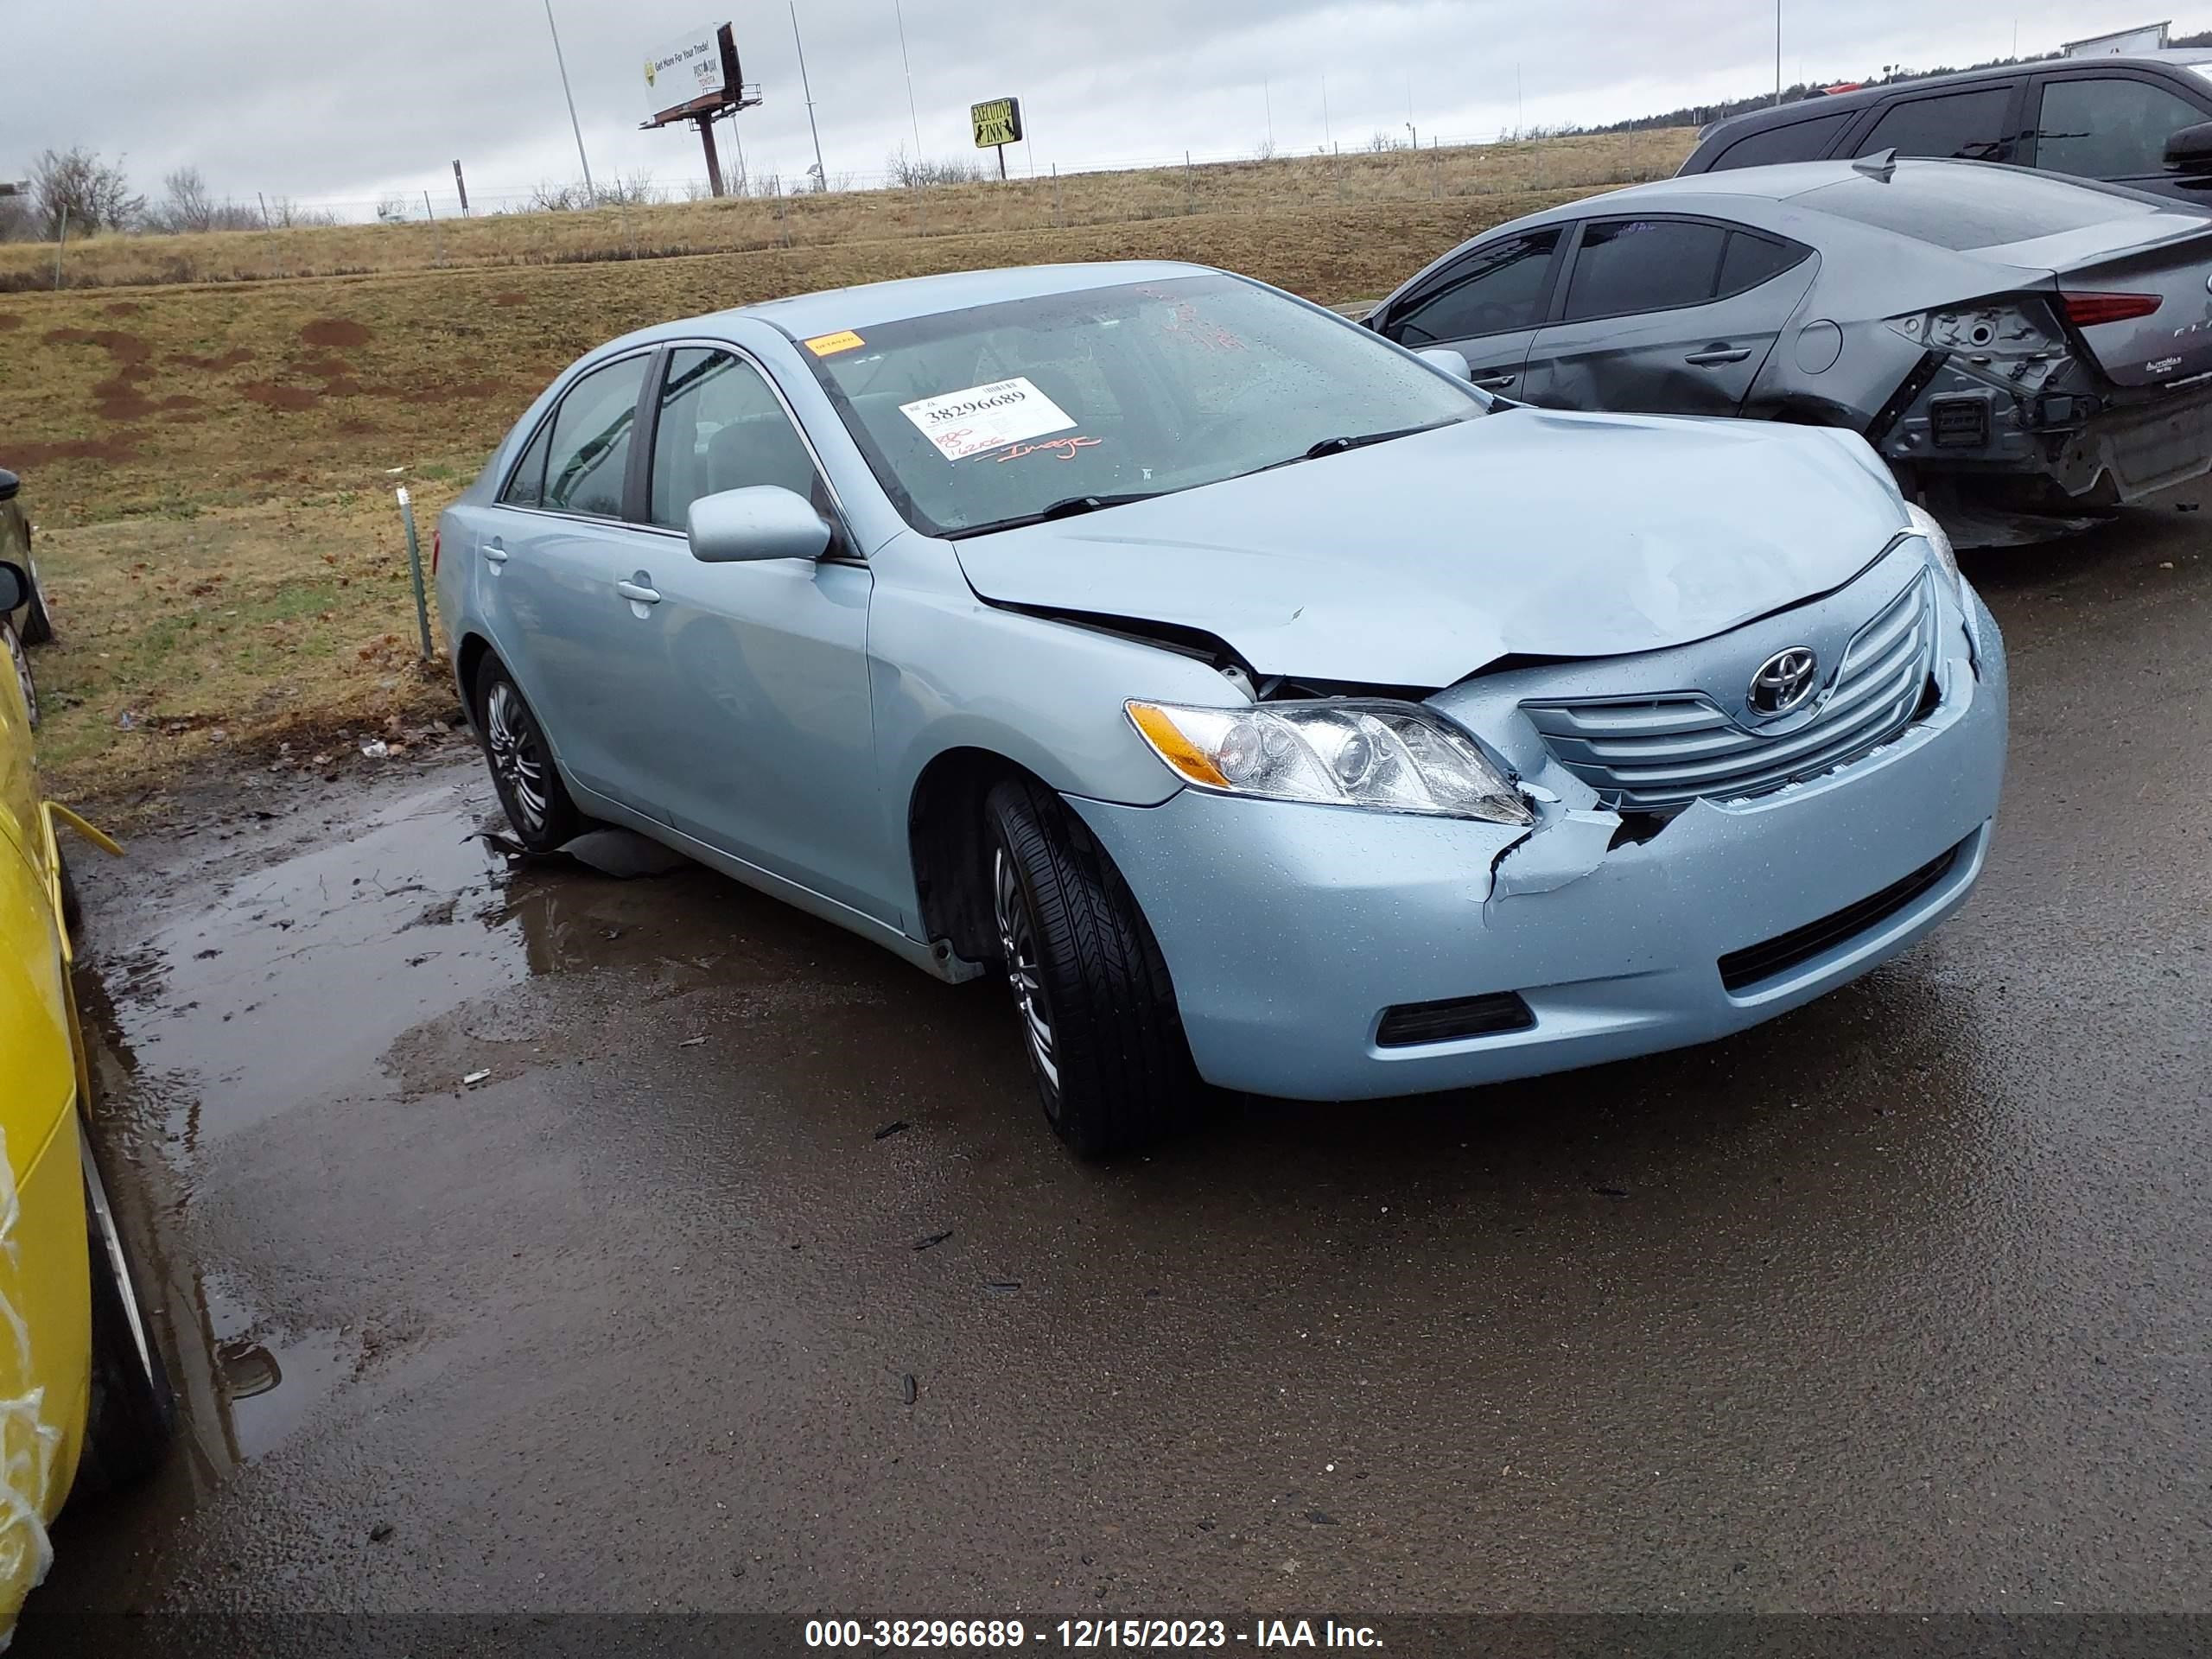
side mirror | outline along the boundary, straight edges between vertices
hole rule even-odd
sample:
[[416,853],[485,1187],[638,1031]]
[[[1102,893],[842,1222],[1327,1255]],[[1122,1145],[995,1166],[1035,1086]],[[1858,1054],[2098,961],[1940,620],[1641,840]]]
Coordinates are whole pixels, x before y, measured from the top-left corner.
[[2172,134],[2167,141],[2164,155],[2164,165],[2171,169],[2191,173],[2212,172],[2212,123],[2203,123],[2182,129]]
[[1464,382],[1472,383],[1472,372],[1467,359],[1456,349],[1439,346],[1422,349],[1416,353],[1427,362]]
[[0,469],[0,503],[15,499],[19,491],[20,480],[17,475],[5,469]]
[[687,532],[693,557],[703,563],[725,563],[819,558],[830,549],[833,530],[811,504],[791,490],[777,486],[759,486],[733,490],[695,499],[688,511]]
[[0,618],[4,618],[26,604],[32,594],[27,572],[13,563],[0,562]]

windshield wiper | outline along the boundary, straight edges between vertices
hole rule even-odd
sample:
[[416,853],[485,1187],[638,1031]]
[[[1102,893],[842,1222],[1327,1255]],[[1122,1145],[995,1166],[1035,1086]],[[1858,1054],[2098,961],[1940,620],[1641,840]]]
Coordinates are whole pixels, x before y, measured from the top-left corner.
[[1455,419],[1357,435],[1335,435],[1318,440],[1300,454],[1272,462],[1254,470],[1263,472],[1406,437],[1459,423]]
[[1106,508],[1156,498],[1170,491],[1149,491],[1105,494],[1086,494],[1059,499],[1036,512],[976,525],[957,528],[944,533],[950,540],[1070,518]]

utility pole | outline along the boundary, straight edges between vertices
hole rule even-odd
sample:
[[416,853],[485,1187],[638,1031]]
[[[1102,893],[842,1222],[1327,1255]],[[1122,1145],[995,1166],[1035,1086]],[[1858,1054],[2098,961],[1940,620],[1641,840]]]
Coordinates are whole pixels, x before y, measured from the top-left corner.
[[918,167],[922,160],[922,146],[918,129],[918,120],[912,80],[911,67],[903,25],[903,10],[899,0],[893,0],[894,8],[910,110],[910,114],[916,149],[915,157]]
[[823,163],[818,133],[804,56],[804,52],[796,11],[795,0],[791,0],[790,9],[803,87],[817,160],[815,169],[817,192],[827,192],[826,169]]
[[565,68],[565,63],[550,0],[544,0],[544,9],[556,53],[558,67],[584,177],[588,201],[595,206],[596,195]]
[[1776,0],[1775,56],[1775,86],[1774,103],[1777,107],[1782,100],[1782,54],[1783,0]]
[[1263,105],[1266,115],[1266,128],[1268,148],[1272,155],[1274,143],[1272,123],[1271,91],[1268,81],[1263,78]]

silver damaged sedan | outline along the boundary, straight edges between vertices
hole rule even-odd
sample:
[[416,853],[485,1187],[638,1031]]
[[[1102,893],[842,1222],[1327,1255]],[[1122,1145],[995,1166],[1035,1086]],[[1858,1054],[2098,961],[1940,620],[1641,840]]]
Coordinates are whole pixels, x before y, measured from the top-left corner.
[[1368,1098],[1522,1077],[1714,1039],[1807,1001],[1908,947],[1961,905],[1982,868],[2005,767],[2006,684],[2000,636],[1935,527],[1859,436],[1829,429],[1541,410],[1493,399],[1450,353],[1428,360],[1319,308],[1242,277],[1182,264],[1115,264],[978,272],[813,295],[653,327],[589,352],[546,390],[440,523],[436,590],[461,689],[518,836],[550,849],[594,821],[626,826],[873,940],[945,980],[994,976],[1007,988],[1052,1126],[1081,1154],[1136,1146],[1186,1119],[1209,1084],[1286,1097]]

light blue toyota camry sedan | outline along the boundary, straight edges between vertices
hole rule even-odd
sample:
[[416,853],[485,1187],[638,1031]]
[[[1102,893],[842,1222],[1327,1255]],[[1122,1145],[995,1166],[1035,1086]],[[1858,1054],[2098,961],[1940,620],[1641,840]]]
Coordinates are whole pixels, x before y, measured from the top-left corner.
[[1522,1077],[1714,1039],[1808,1001],[1906,948],[1960,906],[1982,868],[2005,762],[2006,679],[1999,633],[1936,528],[1855,433],[1758,423],[1547,412],[1485,395],[1448,354],[1426,360],[1323,309],[1245,278],[1185,264],[1124,264],[975,272],[817,294],[648,328],[588,353],[547,389],[441,522],[436,589],[461,690],[517,836],[547,849],[594,821],[627,826],[868,938],[947,981],[997,975],[1008,987],[1050,1122],[1078,1154],[1105,1154],[1173,1129],[1210,1084],[1283,1097],[1369,1098]]

